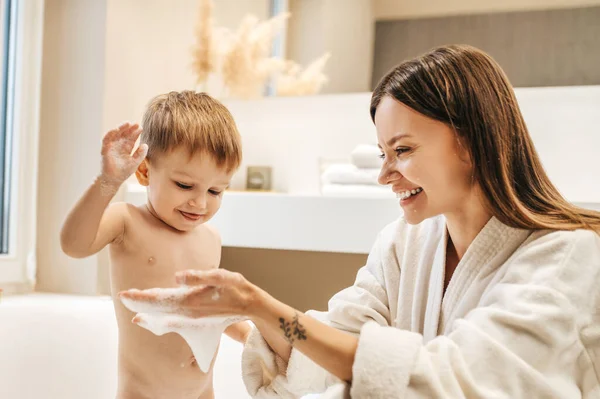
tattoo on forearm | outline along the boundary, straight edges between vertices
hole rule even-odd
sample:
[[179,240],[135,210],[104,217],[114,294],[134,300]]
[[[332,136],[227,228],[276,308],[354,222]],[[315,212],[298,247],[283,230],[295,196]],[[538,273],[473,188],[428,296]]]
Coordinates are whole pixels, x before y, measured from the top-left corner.
[[283,331],[286,339],[292,346],[295,340],[307,340],[306,331],[302,325],[299,321],[298,313],[296,313],[292,321],[290,322],[285,321],[283,317],[279,318],[280,323],[280,327]]

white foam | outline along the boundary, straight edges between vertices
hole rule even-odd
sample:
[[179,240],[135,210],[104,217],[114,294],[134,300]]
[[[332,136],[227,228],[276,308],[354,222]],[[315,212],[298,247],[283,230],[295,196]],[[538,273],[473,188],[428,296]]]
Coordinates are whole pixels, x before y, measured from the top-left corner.
[[115,166],[119,171],[123,171],[125,169],[129,166],[129,159],[122,155],[127,153],[127,148],[129,144],[128,139],[122,138],[112,144],[108,151],[108,155],[111,159]]
[[[156,295],[157,301],[152,303],[121,297],[122,303],[130,310],[137,313],[138,325],[150,331],[156,335],[160,336],[173,331],[183,337],[191,349],[198,365],[203,372],[208,372],[220,342],[221,336],[227,327],[231,324],[248,319],[247,317],[239,316],[231,316],[195,318],[177,314],[179,308],[178,304],[182,297],[198,286],[193,287],[184,286],[176,288],[158,288],[143,290]],[[219,300],[218,292],[212,295],[213,300]],[[140,292],[136,288],[128,292]]]
[[[169,313],[176,312],[179,307],[178,304],[184,297],[184,296],[190,292],[191,288],[186,286],[174,288],[156,288],[144,290],[144,292],[155,295],[155,299],[153,303],[121,297],[122,303],[130,310],[137,313]],[[127,292],[134,293],[142,292],[137,289],[131,289]]]
[[109,158],[113,165],[115,176],[109,179],[116,182],[120,182],[124,181],[134,172],[138,165],[138,162],[133,157],[139,148],[140,150],[141,148],[140,161],[146,157],[148,149],[148,145],[144,143],[141,144],[137,147],[131,148],[131,142],[129,137],[123,137],[111,143],[107,151],[106,158],[101,159],[104,164]]

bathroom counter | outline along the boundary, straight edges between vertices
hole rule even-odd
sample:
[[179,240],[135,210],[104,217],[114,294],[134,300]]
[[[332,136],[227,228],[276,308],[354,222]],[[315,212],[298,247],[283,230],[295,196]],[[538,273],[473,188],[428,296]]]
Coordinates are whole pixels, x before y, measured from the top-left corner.
[[[291,194],[267,192],[235,191],[227,191],[224,195],[221,209],[209,223],[217,228],[221,233],[223,246],[234,247],[345,253],[365,254],[369,252],[379,231],[386,225],[400,216],[402,211],[396,198],[342,197],[324,196],[317,194]],[[146,200],[145,188],[137,184],[126,185],[125,201],[138,205],[144,204]],[[600,203],[577,203],[583,207],[600,210]]]
[[[386,225],[402,215],[396,198],[342,197],[332,197],[317,195],[293,195],[280,193],[237,191],[227,191],[224,195],[221,209],[209,223],[217,228],[221,233],[223,246],[254,248],[365,254],[369,252],[378,232]],[[126,188],[125,201],[138,205],[146,203],[145,187],[135,184],[129,184]]]

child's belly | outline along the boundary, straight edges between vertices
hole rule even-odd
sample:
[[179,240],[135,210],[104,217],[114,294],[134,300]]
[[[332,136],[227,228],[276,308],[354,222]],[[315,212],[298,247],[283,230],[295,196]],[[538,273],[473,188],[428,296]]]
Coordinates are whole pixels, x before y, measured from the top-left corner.
[[158,336],[130,321],[136,314],[125,308],[117,296],[118,292],[132,288],[143,289],[176,287],[175,276],[176,271],[193,268],[203,270],[211,268],[204,259],[191,259],[181,258],[174,252],[169,254],[150,252],[133,256],[122,256],[111,254],[111,289],[119,330],[119,399],[132,398],[212,399],[212,364],[208,373],[202,372],[194,360],[191,349],[180,335],[173,333]]
[[196,363],[190,348],[180,335],[173,333],[169,333],[162,336],[157,336],[146,330],[130,322],[130,313],[126,309],[121,316],[117,316],[119,324],[119,387],[129,392],[134,390],[140,398],[168,398],[195,399],[207,397],[212,397],[212,371],[214,360],[208,373],[202,372]]

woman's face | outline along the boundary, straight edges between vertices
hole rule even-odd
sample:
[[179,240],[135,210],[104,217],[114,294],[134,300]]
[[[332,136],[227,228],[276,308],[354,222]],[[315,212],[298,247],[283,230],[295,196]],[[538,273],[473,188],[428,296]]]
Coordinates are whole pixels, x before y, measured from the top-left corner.
[[379,179],[380,184],[391,185],[392,189],[400,199],[406,221],[411,224],[417,224],[428,218],[443,214],[462,213],[472,197],[475,186],[472,182],[472,168],[468,152],[460,145],[454,131],[445,124],[427,117],[417,112],[389,96],[384,96],[377,108],[375,119],[379,146],[384,160]]

